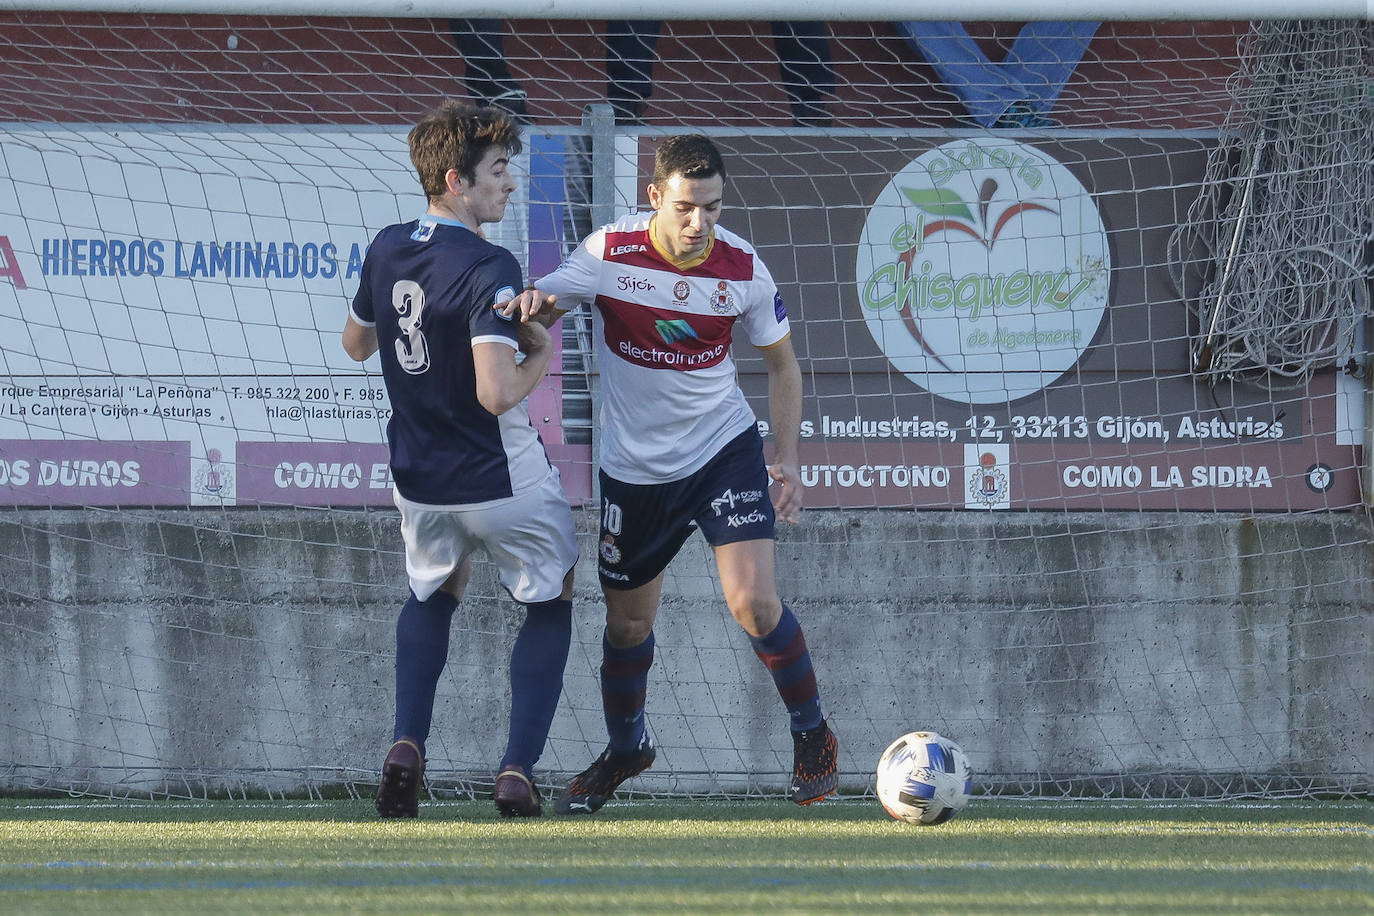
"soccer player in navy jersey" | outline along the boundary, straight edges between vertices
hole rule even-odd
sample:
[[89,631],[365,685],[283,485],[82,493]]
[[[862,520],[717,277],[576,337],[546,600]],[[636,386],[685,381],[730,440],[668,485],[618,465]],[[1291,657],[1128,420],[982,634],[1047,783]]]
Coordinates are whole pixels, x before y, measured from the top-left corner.
[[422,218],[382,229],[368,250],[342,339],[347,354],[359,362],[378,352],[393,413],[387,429],[395,502],[399,508],[410,594],[397,619],[396,707],[393,743],[384,761],[375,807],[383,817],[416,817],[437,683],[446,661],[451,619],[466,584],[473,551],[483,549],[496,568],[501,582],[526,613],[510,661],[511,702],[509,739],[494,789],[495,805],[506,816],[537,816],[543,811],[531,770],[543,750],[561,692],[571,633],[573,569],[578,555],[572,516],[558,477],[529,418],[524,400],[549,368],[553,342],[545,325],[508,319],[491,307],[524,287],[519,266],[512,253],[483,239],[480,226],[501,220],[515,184],[509,172],[509,158],[521,149],[517,123],[504,112],[447,102],[417,124],[409,134],[410,155],[429,204]]
[[[795,745],[790,799],[803,806],[826,796],[837,788],[837,741],[824,719],[807,644],[795,615],[778,597],[775,578],[775,516],[796,523],[804,497],[798,466],[802,377],[790,340],[786,308],[771,275],[749,242],[719,226],[726,171],[717,147],[703,135],[669,137],[659,147],[648,195],[653,212],[632,214],[591,234],[559,269],[497,309],[499,313],[548,324],[577,303],[591,302],[603,393],[599,479],[602,502],[598,573],[608,607],[600,681],[610,744],[602,755],[560,793],[555,808],[561,813],[591,813],[600,808],[622,782],[653,765],[656,753],[645,726],[645,696],[665,568],[697,527],[713,549],[726,603],[772,676],[788,712]],[[729,350],[736,327],[760,350],[767,371],[774,463],[766,464],[756,418],[739,387]],[[770,500],[770,479],[781,486]]]

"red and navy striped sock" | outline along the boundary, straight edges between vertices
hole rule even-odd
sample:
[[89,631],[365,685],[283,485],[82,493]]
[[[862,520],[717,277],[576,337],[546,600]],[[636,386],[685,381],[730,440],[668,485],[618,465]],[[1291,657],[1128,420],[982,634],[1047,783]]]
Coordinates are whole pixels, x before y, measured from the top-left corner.
[[603,660],[600,673],[604,714],[612,752],[629,752],[639,748],[645,735],[645,702],[648,674],[653,661],[655,640],[652,631],[640,645],[624,649],[615,647],[603,636]]
[[817,727],[822,720],[819,692],[806,641],[799,623],[789,608],[784,604],[779,622],[773,631],[761,637],[750,637],[755,652],[771,673],[778,691],[788,710],[791,730],[800,731]]

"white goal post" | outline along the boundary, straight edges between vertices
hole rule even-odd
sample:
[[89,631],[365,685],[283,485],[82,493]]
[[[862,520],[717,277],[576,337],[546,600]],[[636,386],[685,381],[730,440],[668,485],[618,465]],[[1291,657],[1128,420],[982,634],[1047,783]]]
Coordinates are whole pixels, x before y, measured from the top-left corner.
[[[818,16],[776,2],[692,5],[690,20],[640,3],[457,5],[415,0],[344,3],[0,2],[0,311],[0,791],[155,797],[370,792],[391,731],[394,625],[406,584],[386,461],[386,401],[375,359],[359,369],[337,340],[368,240],[424,207],[404,146],[408,126],[447,96],[510,107],[525,121],[519,192],[492,238],[514,251],[531,279],[550,270],[597,220],[643,204],[646,165],[664,135],[705,131],[723,148],[730,172],[724,225],[751,239],[779,283],[804,375],[802,466],[809,510],[778,533],[779,588],[806,630],[826,713],[839,735],[844,791],[869,792],[879,752],[897,735],[927,727],[961,743],[984,793],[1062,796],[1365,796],[1369,791],[1374,564],[1370,484],[1374,99],[1374,34],[1364,0],[1317,0],[1294,22],[1287,3],[964,3],[968,36],[988,59],[983,82],[958,83],[900,22],[921,14],[909,4],[861,2]],[[647,711],[660,761],[631,787],[653,793],[781,795],[792,759],[786,719],[770,679],[725,608],[707,547],[695,536],[668,571]],[[576,505],[580,544],[574,642],[561,706],[536,778],[547,787],[582,769],[605,745],[598,677],[601,636],[590,318],[565,318],[561,358],[530,411]],[[429,748],[429,790],[471,796],[488,790],[505,736],[506,662],[519,617],[485,562],[458,612]],[[1027,52],[1019,16],[1099,20],[1043,99],[1027,95],[980,121],[968,87],[1001,85],[1005,56]],[[653,77],[617,96],[608,36],[655,46],[637,65]],[[762,360],[737,339],[741,384],[764,422],[768,408]],[[612,33],[605,18],[666,20]]]
[[[687,9],[675,9],[642,0],[520,0],[492,5],[432,0],[241,0],[232,8],[235,15],[277,15],[411,17],[452,17],[574,20],[593,19],[765,20],[776,18],[824,21],[900,21],[916,17],[945,18],[946,9],[898,0],[861,0],[825,8],[799,6],[791,0],[753,0],[745,5],[724,0],[703,0]],[[1288,19],[1299,13],[1306,19],[1370,19],[1373,15],[1368,0],[1305,0],[1297,10],[1291,0],[1246,0],[1241,5],[1227,0],[1195,0],[1191,2],[1156,0],[1065,0],[1052,4],[1029,4],[1021,0],[965,0],[958,9],[965,21],[1033,19],[1150,21],[1223,20],[1242,16],[1249,19]],[[0,9],[68,11],[83,10],[134,13],[216,14],[225,12],[223,5],[203,0],[37,0],[0,0]]]

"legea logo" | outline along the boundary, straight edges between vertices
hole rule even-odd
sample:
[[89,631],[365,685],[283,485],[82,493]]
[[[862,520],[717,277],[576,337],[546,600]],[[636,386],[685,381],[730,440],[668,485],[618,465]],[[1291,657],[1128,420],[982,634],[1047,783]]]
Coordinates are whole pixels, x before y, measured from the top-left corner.
[[856,282],[867,328],[892,365],[918,385],[945,398],[969,405],[1012,401],[1038,392],[1074,366],[1100,326],[1108,300],[1110,263],[1106,231],[1094,201],[1079,181],[1063,166],[1041,150],[1002,138],[957,140],[926,152],[895,175],[871,207],[859,241]]

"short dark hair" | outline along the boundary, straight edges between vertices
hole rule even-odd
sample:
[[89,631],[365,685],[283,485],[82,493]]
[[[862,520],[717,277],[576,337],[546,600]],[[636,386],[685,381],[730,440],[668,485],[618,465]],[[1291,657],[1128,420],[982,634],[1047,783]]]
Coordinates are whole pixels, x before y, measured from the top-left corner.
[[660,187],[676,174],[689,179],[700,179],[720,175],[723,180],[726,176],[724,162],[718,149],[710,139],[700,134],[672,135],[663,141],[656,151],[653,184]]
[[449,169],[456,169],[467,182],[475,181],[477,165],[492,146],[500,147],[513,155],[522,150],[518,123],[502,110],[490,107],[478,108],[449,99],[424,118],[408,134],[410,156],[425,194],[432,200],[441,197],[447,189],[445,177]]

